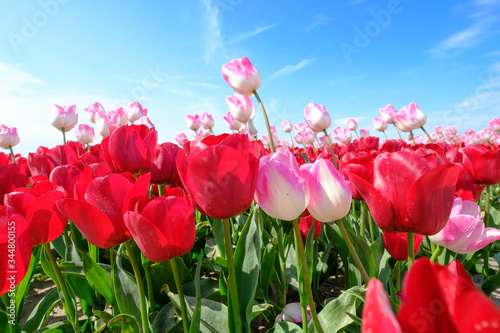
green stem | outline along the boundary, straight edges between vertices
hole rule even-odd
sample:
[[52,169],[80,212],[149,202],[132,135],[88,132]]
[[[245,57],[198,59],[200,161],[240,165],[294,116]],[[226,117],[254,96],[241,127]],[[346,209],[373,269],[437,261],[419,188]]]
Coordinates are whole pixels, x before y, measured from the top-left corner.
[[358,140],[359,138],[359,136],[356,130],[354,130],[355,133],[357,137]]
[[410,137],[413,143],[413,147],[414,145],[415,147],[416,143],[414,136],[413,131],[410,131]]
[[[299,293],[302,317],[302,323],[303,333],[308,333],[308,315],[307,311],[308,297],[304,299],[303,294],[304,293],[300,291]],[[302,241],[301,237],[297,238],[296,233],[294,233],[296,246],[296,255],[297,273],[297,277],[299,281],[299,272],[298,268],[305,265],[301,262],[301,256],[299,256],[298,251],[298,243],[299,241],[302,245]],[[304,288],[306,289],[308,288],[306,284],[306,276],[305,278],[306,273],[302,273],[303,277]],[[310,307],[314,307],[314,303],[311,305],[310,303]],[[300,281],[299,284],[300,286]],[[307,295],[307,290],[306,293]]]
[[173,258],[169,260],[171,265],[177,290],[179,297],[179,301],[181,308],[182,319],[184,331],[186,333],[190,332],[189,331],[189,322],[188,320],[186,304],[183,291],[183,288],[178,271],[177,265],[175,260],[177,259]]
[[364,280],[367,285],[370,279],[353,245],[341,220],[338,220],[337,223],[351,255]]
[[337,162],[336,157],[332,143],[328,134],[326,130],[323,130],[323,131],[327,138],[327,140],[329,144],[331,150],[332,158],[335,167],[338,171],[338,166]]
[[360,236],[364,241],[365,233],[365,222],[366,208],[364,204],[362,204],[361,207],[361,218],[360,216],[361,224]]
[[158,190],[159,196],[163,196],[165,192],[165,185],[161,184],[159,185],[158,186]]
[[63,136],[63,142],[65,146],[67,144],[66,141],[65,131],[64,128],[61,128],[61,129]]
[[282,289],[280,293],[280,304],[279,304],[282,308],[286,306],[286,297],[288,288],[286,270],[286,262],[284,253],[285,251],[284,247],[283,234],[283,226],[280,222],[277,232],[278,249],[278,253],[280,258],[280,279],[282,283]]
[[11,159],[13,164],[15,164],[15,158],[12,146],[9,146],[9,147],[11,154]]
[[115,273],[115,259],[114,250],[112,246],[111,248],[109,248],[110,253],[110,257],[111,275],[112,279],[113,295],[115,304],[113,304],[112,308],[113,312],[113,316],[119,315],[118,314],[118,310],[116,304],[116,299],[114,283]]
[[70,296],[66,282],[59,268],[55,258],[50,248],[49,242],[43,245],[50,262],[54,271],[65,300],[63,302],[63,306],[66,313],[75,331],[76,332],[80,332],[80,327],[79,325],[77,313],[74,313],[73,308],[68,306],[69,302],[74,301]]
[[369,223],[370,237],[372,243],[375,242],[374,225],[372,224],[374,224],[372,216],[367,206],[366,202],[363,201],[362,204],[366,206],[367,210],[366,208]]
[[156,307],[154,296],[152,279],[150,269],[151,263],[141,252],[141,256],[142,266],[145,272],[146,282],[147,284],[148,298],[150,310],[151,312],[155,311]]
[[402,139],[402,138],[399,130],[395,123],[394,124],[394,125],[397,131],[398,135],[400,139],[401,141]]
[[[296,255],[299,256],[302,263],[302,269],[304,277],[304,282],[308,301],[312,319],[317,332],[322,333],[324,332],[319,322],[316,311],[312,293],[306,258],[304,248],[301,237],[298,223],[298,219],[293,220],[293,225],[295,236]],[[306,322],[303,322],[303,328],[307,323],[307,311],[306,313]]]
[[437,258],[442,252],[444,249],[443,247],[438,245],[433,252],[431,257],[430,260],[432,262],[436,262]]
[[399,261],[397,261],[396,266],[396,289],[397,291],[401,290],[401,276],[400,278],[401,272],[401,262]]
[[[490,190],[491,186],[487,184],[486,188],[485,209],[485,216],[484,220],[485,228],[489,228],[489,218],[490,194]],[[486,245],[483,250],[483,259],[484,263],[483,268],[483,272],[485,279],[489,277],[489,245]]]
[[386,131],[382,131],[385,137],[385,138],[387,142],[388,138],[385,132]]
[[424,127],[422,126],[421,128],[427,136],[431,143],[434,143],[434,141],[427,131],[426,131]]
[[414,248],[414,234],[412,233],[408,233],[407,235],[408,253],[408,271],[410,270],[412,266],[415,259]]
[[275,153],[275,149],[272,135],[268,119],[267,114],[265,110],[264,106],[256,90],[253,91],[253,92],[263,112],[263,114],[267,130],[269,141],[269,142],[271,153]]
[[224,235],[226,253],[228,269],[228,282],[229,296],[231,300],[235,332],[242,332],[242,326],[240,314],[239,300],[237,286],[236,275],[234,263],[232,244],[230,231],[229,224],[229,219],[223,219]]
[[130,241],[127,241],[124,243],[131,263],[133,268],[137,283],[139,294],[141,310],[142,329],[144,333],[148,333],[150,332],[147,306],[145,296],[144,286],[138,264],[133,253],[130,243]]

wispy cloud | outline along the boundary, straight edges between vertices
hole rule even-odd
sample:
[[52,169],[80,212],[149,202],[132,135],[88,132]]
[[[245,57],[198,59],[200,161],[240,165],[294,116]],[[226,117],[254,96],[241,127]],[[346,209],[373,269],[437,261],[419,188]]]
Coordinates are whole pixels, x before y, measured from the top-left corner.
[[205,50],[204,59],[206,64],[213,64],[213,58],[219,51],[223,49],[221,38],[221,30],[219,16],[219,12],[216,6],[212,2],[211,0],[202,0],[203,5],[205,6],[206,12],[206,26],[204,38]]
[[288,65],[271,75],[271,78],[275,78],[277,77],[285,74],[289,74],[297,71],[305,67],[309,64],[313,62],[315,59],[306,59],[302,61],[295,65]]
[[317,15],[315,18],[315,22],[305,27],[305,30],[308,31],[314,30],[316,28],[323,25],[327,25],[332,19],[329,17],[325,15]]
[[200,82],[188,82],[185,84],[192,86],[197,86],[212,89],[220,89],[221,87],[220,85],[210,84],[212,83]]
[[336,79],[330,82],[330,84],[334,85],[339,84],[343,84],[348,82],[362,80],[366,78],[366,74],[363,73],[363,74],[355,76],[349,76]]
[[248,39],[258,35],[261,33],[273,28],[277,26],[277,24],[272,24],[262,27],[258,27],[251,31],[246,32],[242,33],[231,39],[230,43],[237,43]]

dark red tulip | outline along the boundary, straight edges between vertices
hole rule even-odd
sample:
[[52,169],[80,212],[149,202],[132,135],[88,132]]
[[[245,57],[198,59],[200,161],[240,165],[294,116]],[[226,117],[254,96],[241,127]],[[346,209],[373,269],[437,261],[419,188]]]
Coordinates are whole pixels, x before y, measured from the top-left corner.
[[[464,271],[463,267],[448,267],[433,263],[427,258],[422,258],[417,260],[405,279],[402,292],[403,296],[400,308],[396,316],[393,312],[382,283],[374,278],[369,283],[362,315],[362,332],[383,333],[419,332],[434,333],[450,332],[455,333],[485,332],[489,333],[498,332],[500,328],[500,312],[496,305],[486,296],[476,288],[469,278],[463,275]],[[460,262],[455,264],[461,266]]]
[[27,176],[25,172],[21,166],[17,164],[8,164],[4,166],[0,166],[0,198],[3,198],[4,195],[13,191],[17,188],[26,186],[28,182]]
[[321,222],[316,220],[315,221],[312,215],[308,215],[303,217],[302,217],[299,222],[299,228],[301,235],[302,240],[305,241],[307,238],[308,233],[312,225],[314,220],[314,239],[315,239],[320,236],[321,230]]
[[383,231],[416,233],[424,235],[434,235],[442,229],[448,220],[452,207],[457,180],[461,170],[459,166],[448,164],[431,169],[425,161],[414,153],[403,151],[391,153],[383,153],[376,158],[374,164],[374,178],[373,185],[353,173],[348,173],[350,181],[363,196],[369,207],[375,222]]
[[59,145],[51,149],[44,147],[39,147],[36,153],[30,153],[28,156],[27,162],[32,175],[34,176],[41,175],[45,176],[48,179],[52,170],[56,167],[62,165],[74,164],[78,162],[78,158],[75,152],[71,147]]
[[132,238],[124,223],[123,218],[124,211],[133,210],[132,197],[137,196],[147,196],[149,187],[149,174],[144,176],[146,181],[142,181],[142,176],[134,185],[126,176],[119,174],[109,174],[105,176],[93,179],[86,188],[84,196],[86,200],[70,199],[62,199],[57,204],[61,212],[74,223],[88,241],[97,246],[103,248],[109,248],[120,244]]
[[463,155],[463,164],[475,182],[481,185],[492,185],[500,183],[500,149],[495,149],[491,150],[483,146],[473,145],[474,146],[469,146],[462,149]]
[[193,202],[185,193],[182,189],[178,188],[166,189],[164,196],[139,201],[136,205],[136,211],[129,211],[125,213],[124,218],[125,224],[132,235],[138,246],[147,258],[154,262],[160,262],[184,255],[190,251],[194,244],[196,231],[195,231],[194,208]]
[[249,141],[248,136],[241,134],[224,134],[217,136],[210,136],[201,141],[195,140],[184,144],[184,153],[179,154],[177,161],[177,166],[180,177],[185,189],[194,201],[197,208],[204,214],[213,218],[225,219],[237,215],[248,209],[253,200],[254,196],[259,160],[263,152],[263,147],[261,141]]
[[[383,237],[384,245],[389,254],[395,259],[399,261],[405,261],[408,257],[408,250],[407,233],[396,233],[384,232]],[[417,253],[422,241],[424,237],[417,233],[414,237],[414,253]]]
[[103,140],[101,145],[103,156],[114,172],[129,172],[135,175],[143,174],[149,172],[153,163],[156,143],[156,130],[150,129],[145,125],[131,125],[129,126],[121,126],[110,129],[111,135]]
[[50,175],[49,179],[52,184],[59,186],[63,188],[65,192],[67,197],[72,198],[74,197],[74,188],[82,173],[80,169],[74,166],[70,165],[62,165],[64,166],[59,166],[53,169]]
[[155,155],[153,164],[151,168],[151,182],[155,184],[174,185],[180,185],[180,180],[179,175],[177,169],[176,162],[178,154],[182,152],[182,149],[178,145],[171,143],[167,142],[156,146],[155,149]]
[[[354,153],[346,153],[342,158],[339,163],[339,169],[342,174],[348,179],[348,174],[350,173],[354,174],[368,182],[368,183],[373,184],[373,166],[375,157],[371,155]],[[358,200],[364,200],[362,196],[353,185],[351,182],[349,186],[351,190],[353,199]]]
[[0,207],[0,267],[3,267],[0,271],[0,296],[7,293],[21,282],[27,271],[31,257],[31,236],[28,223],[23,216],[16,214],[8,207]]

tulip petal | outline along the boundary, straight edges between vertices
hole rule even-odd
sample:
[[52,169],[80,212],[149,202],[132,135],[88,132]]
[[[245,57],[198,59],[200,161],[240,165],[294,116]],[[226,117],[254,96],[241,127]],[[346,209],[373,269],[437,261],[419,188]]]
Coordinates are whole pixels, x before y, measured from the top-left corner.
[[151,182],[151,173],[146,173],[148,174],[141,175],[135,182],[128,193],[125,199],[123,206],[123,211],[134,211],[136,205],[138,201],[144,198],[149,199],[149,186]]
[[33,200],[26,212],[26,219],[29,223],[32,237],[32,242],[33,246],[44,244],[52,241],[61,235],[67,223],[66,219],[59,211],[56,206],[56,201],[64,197],[64,196],[60,191],[50,191]]
[[53,169],[50,175],[49,179],[51,183],[61,186],[67,193],[68,197],[74,197],[74,189],[75,185],[79,178],[82,173],[80,169],[74,166],[70,165],[62,165],[64,166],[59,166]]
[[388,297],[384,289],[382,284],[379,280],[372,278],[367,287],[366,298],[362,314],[362,333],[401,333],[402,331],[390,304]]
[[500,183],[500,149],[496,149],[494,150],[490,150],[484,153],[478,158],[474,162],[472,167],[474,171],[474,178],[482,184],[487,185],[492,185]]
[[[453,203],[457,180],[461,170],[459,166],[447,164],[435,168],[428,172],[411,185],[406,196],[406,206],[413,225],[407,230],[402,230],[427,235],[434,235],[444,228],[449,218]],[[436,204],[428,205],[429,201]]]

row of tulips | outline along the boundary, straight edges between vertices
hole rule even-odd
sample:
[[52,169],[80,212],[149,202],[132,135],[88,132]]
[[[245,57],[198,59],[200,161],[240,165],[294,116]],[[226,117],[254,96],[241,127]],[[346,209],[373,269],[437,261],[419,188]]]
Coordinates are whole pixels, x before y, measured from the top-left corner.
[[[500,149],[496,141],[463,147],[462,141],[438,142],[424,130],[425,116],[414,102],[392,115],[397,128],[410,134],[410,141],[365,137],[333,145],[327,132],[332,122],[326,108],[310,102],[304,110],[305,125],[295,125],[304,149],[278,141],[275,128],[269,125],[262,101],[257,93],[261,82],[260,74],[245,57],[223,65],[223,77],[237,94],[228,98],[229,115],[240,124],[239,133],[212,135],[213,119],[209,114],[188,116],[188,126],[196,132],[196,140],[179,137],[182,146],[157,142],[157,131],[140,104],[106,113],[98,102],[84,110],[104,138],[100,144],[90,146],[91,140],[67,143],[65,134],[74,127],[76,107],[51,107],[51,123],[63,133],[64,145],[51,148],[40,147],[26,158],[13,155],[12,148],[17,142],[9,135],[11,155],[0,154],[0,192],[3,198],[0,214],[0,241],[2,266],[6,268],[0,281],[3,306],[0,310],[0,327],[7,332],[65,330],[96,332],[108,331],[177,332],[249,332],[256,316],[275,332],[299,331],[312,332],[362,331],[367,332],[433,331],[468,332],[478,329],[495,332],[500,322],[500,311],[485,297],[500,285],[500,273],[488,267],[489,257],[498,251],[490,243],[500,239],[498,189],[500,181]],[[19,320],[30,283],[41,273],[54,280],[58,293],[48,293],[21,328]],[[342,274],[346,292],[336,298],[324,299],[317,291],[329,276]],[[256,116],[251,97],[256,96],[269,131],[263,140],[256,140],[252,120]],[[52,327],[43,327],[48,313],[60,300],[69,319]],[[481,292],[472,283],[467,273],[481,273],[485,279]],[[431,143],[417,143],[413,131],[421,127]],[[355,121],[347,122],[348,129],[333,129],[336,134],[357,129]],[[309,131],[312,139],[322,132],[326,135],[320,145],[302,133]],[[290,287],[298,291],[298,304],[291,303]],[[86,318],[78,318],[77,299]],[[281,125],[286,132],[293,131],[290,122]],[[84,133],[93,138],[93,129],[81,129]],[[399,309],[396,317],[390,308]]]

